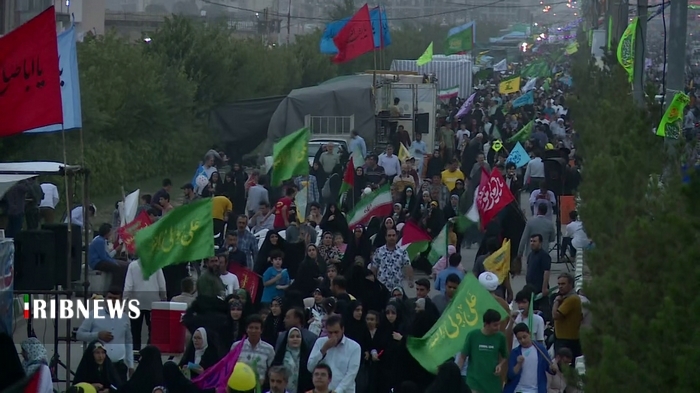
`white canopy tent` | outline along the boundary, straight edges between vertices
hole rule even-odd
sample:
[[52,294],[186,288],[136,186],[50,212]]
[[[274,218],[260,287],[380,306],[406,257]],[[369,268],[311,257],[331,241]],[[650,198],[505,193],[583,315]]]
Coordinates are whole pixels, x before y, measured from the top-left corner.
[[0,198],[15,184],[22,180],[41,175],[63,175],[68,171],[73,172],[82,169],[78,166],[73,166],[55,162],[15,162],[13,163],[0,163]]
[[[82,167],[55,162],[24,162],[0,163],[0,198],[15,184],[22,180],[38,176],[69,176],[66,206],[72,206],[73,177],[82,175],[82,202],[84,210],[89,204],[89,195],[88,191],[89,179],[89,171]],[[38,290],[34,291],[28,290],[18,291],[14,290],[14,295],[26,294],[33,295],[52,295],[58,303],[59,295],[65,295],[70,299],[73,293],[68,287],[61,290]],[[54,322],[54,340],[53,347],[54,353],[58,353],[59,342],[64,341],[66,345],[66,352],[67,356],[65,368],[71,370],[71,340],[59,337],[58,322]],[[66,242],[67,260],[72,260],[72,245],[71,226],[69,226]],[[66,272],[54,272],[58,274],[66,274],[66,281],[71,282],[72,271],[70,263],[66,263]],[[66,319],[65,331],[72,332],[70,319]],[[87,289],[89,284],[86,280],[83,284],[84,290],[84,296],[87,296]],[[70,372],[67,372],[68,381],[59,380],[55,382],[66,382],[67,388],[70,383]],[[84,231],[84,243],[88,244],[88,231]],[[85,215],[85,224],[88,224],[89,216]],[[85,277],[87,277],[87,265],[85,265]]]

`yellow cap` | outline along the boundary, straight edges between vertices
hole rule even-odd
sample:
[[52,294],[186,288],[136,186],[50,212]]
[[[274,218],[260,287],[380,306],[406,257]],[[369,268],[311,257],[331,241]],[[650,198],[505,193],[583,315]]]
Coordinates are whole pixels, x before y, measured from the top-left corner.
[[253,369],[248,365],[239,361],[235,365],[232,373],[228,380],[227,386],[237,392],[247,392],[255,389],[257,384],[256,375]]
[[82,382],[75,385],[77,387],[82,388],[83,392],[84,393],[97,393],[96,389],[91,384],[83,382]]
[[553,150],[554,148],[553,144],[549,143],[548,142],[545,146],[545,149],[548,150]]

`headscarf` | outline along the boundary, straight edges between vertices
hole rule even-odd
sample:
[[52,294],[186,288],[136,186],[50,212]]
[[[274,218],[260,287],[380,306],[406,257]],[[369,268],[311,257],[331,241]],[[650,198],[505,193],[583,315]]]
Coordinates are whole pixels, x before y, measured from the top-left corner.
[[[202,327],[196,329],[195,333],[199,331],[202,337],[202,343],[203,345],[201,349],[195,349],[194,363],[199,364],[202,359],[202,357],[208,347],[208,341],[206,329]],[[193,341],[194,339],[194,333],[193,335]],[[194,346],[194,341],[193,344]]]
[[292,377],[288,381],[292,386],[287,385],[289,390],[295,390],[298,379],[299,372],[301,360],[301,346],[296,348],[290,347],[289,342],[289,337],[293,331],[297,331],[300,335],[301,333],[300,329],[293,327],[289,329],[287,335],[287,339],[286,348],[283,361],[284,366]]
[[124,388],[126,392],[145,392],[152,391],[157,387],[164,383],[163,366],[160,350],[154,346],[150,345],[141,349],[139,363],[133,375]]
[[48,365],[48,361],[47,352],[43,344],[35,337],[29,337],[21,343],[21,347],[26,355],[26,359],[23,363],[23,367],[27,376],[32,374],[43,365]]
[[202,391],[194,385],[190,380],[186,378],[176,363],[168,360],[163,366],[163,373],[165,386],[168,390],[168,393],[198,393]]
[[[276,249],[285,252],[287,241],[281,237],[277,231],[273,230],[269,230],[266,234],[263,242],[257,255],[254,265],[254,270],[258,275],[262,275],[270,265],[268,258],[271,251]],[[278,239],[276,244],[272,244],[270,237],[273,235],[277,235]]]
[[25,377],[25,373],[14,343],[12,339],[8,334],[2,333],[0,336],[0,359],[2,359],[2,372],[0,372],[0,392],[14,385]]
[[99,383],[105,386],[113,385],[119,388],[123,384],[109,356],[105,356],[104,362],[100,366],[95,362],[94,353],[97,349],[105,349],[104,345],[98,341],[92,341],[86,348],[76,371],[73,381],[77,383],[81,382],[94,383]]

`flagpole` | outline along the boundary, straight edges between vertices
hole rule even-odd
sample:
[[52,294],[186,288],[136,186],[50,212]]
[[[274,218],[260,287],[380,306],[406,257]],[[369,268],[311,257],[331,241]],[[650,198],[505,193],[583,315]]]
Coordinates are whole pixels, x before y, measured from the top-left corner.
[[[383,53],[384,47],[384,42],[383,38],[384,33],[382,19],[382,8],[381,3],[378,4],[379,12],[379,25],[380,47],[380,66],[383,71],[384,69],[384,51]],[[388,20],[387,23],[388,25]]]

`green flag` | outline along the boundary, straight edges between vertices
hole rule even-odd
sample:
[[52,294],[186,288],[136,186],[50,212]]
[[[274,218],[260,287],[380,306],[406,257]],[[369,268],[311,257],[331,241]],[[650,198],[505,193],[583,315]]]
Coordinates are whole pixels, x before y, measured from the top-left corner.
[[310,136],[310,132],[308,128],[304,128],[284,137],[273,146],[273,167],[271,183],[272,187],[281,185],[283,181],[299,175],[308,175],[309,171],[308,154],[308,144]]
[[551,74],[551,70],[546,60],[538,60],[529,64],[522,69],[520,75],[523,77],[531,78],[540,77],[549,77]]
[[454,34],[447,37],[445,44],[445,55],[450,55],[473,50],[474,42],[474,24],[471,24],[471,26]]
[[674,97],[671,103],[667,108],[663,116],[657,129],[656,134],[658,136],[666,137],[674,139],[679,139],[683,125],[684,110],[690,101],[689,96],[681,92],[677,92]]
[[508,143],[515,142],[519,142],[523,143],[529,139],[531,135],[533,130],[534,120],[532,120],[519,131],[517,133],[507,140]]
[[438,235],[434,238],[430,244],[431,248],[427,258],[431,265],[435,265],[439,259],[447,254],[447,249],[449,240],[448,231],[448,225],[446,224],[442,229]]
[[433,42],[431,42],[422,55],[418,58],[416,62],[418,66],[422,66],[432,61],[433,57]]
[[447,360],[453,358],[463,347],[467,334],[474,329],[480,329],[483,325],[482,319],[485,312],[489,309],[497,310],[504,319],[509,315],[496,300],[479,282],[473,274],[467,273],[447,308],[439,319],[428,332],[422,338],[408,337],[407,342],[407,347],[412,356],[428,371],[436,374],[438,366]]
[[138,231],[135,237],[136,249],[144,277],[146,280],[159,269],[179,263],[198,260],[214,256],[214,246],[212,208],[213,204],[211,197],[175,208],[155,223]]
[[621,38],[617,48],[617,57],[618,61],[628,74],[628,78],[630,82],[632,81],[634,72],[635,46],[636,34],[638,19],[636,16],[625,30]]

